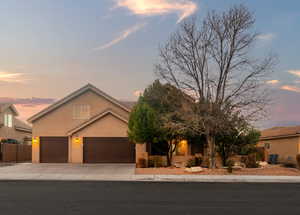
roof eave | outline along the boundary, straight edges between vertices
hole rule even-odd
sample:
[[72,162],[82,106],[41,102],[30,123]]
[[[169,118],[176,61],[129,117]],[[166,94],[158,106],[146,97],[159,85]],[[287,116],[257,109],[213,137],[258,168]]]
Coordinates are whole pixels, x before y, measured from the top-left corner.
[[73,129],[68,132],[67,133],[68,136],[72,135],[77,132],[87,127],[97,121],[104,117],[108,114],[110,114],[114,116],[124,122],[128,124],[128,120],[121,116],[117,114],[110,110],[106,111],[98,115],[93,118],[90,119],[79,126]]
[[270,136],[262,137],[261,136],[260,141],[268,140],[281,139],[286,138],[299,137],[300,135],[298,132],[297,134],[283,135]]
[[117,100],[107,94],[94,86],[90,84],[87,84],[87,85],[72,93],[60,100],[51,105],[40,112],[34,115],[27,120],[30,124],[31,123],[47,114],[48,113],[52,111],[76,97],[89,90],[91,90],[97,94],[102,96],[118,106],[124,110],[128,112],[131,112],[131,110],[122,104]]

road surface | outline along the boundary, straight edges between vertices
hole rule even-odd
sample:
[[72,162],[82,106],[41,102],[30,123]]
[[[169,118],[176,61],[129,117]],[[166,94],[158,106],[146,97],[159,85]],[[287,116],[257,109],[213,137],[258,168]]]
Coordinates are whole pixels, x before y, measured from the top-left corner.
[[294,214],[300,214],[300,184],[239,184],[189,183],[160,183],[138,182],[54,182],[48,181],[40,182],[28,181],[6,182],[2,181],[0,184],[0,215],[27,215],[31,214],[40,215],[65,215],[69,214],[76,215],[104,215],[108,214],[125,215],[145,215],[149,214],[154,215],[164,214],[181,215],[192,215],[190,214],[205,215],[215,214],[222,215],[230,215],[279,214],[283,215]]

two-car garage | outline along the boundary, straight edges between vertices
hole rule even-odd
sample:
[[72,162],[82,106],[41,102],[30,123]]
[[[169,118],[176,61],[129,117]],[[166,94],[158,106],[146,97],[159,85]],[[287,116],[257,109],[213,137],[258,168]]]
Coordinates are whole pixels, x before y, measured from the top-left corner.
[[[83,162],[86,163],[135,163],[135,148],[134,144],[130,143],[129,139],[125,137],[83,137]],[[68,145],[69,137],[41,137],[40,142],[40,163],[67,163],[69,155],[69,143]]]
[[131,109],[128,105],[115,99],[92,85],[89,84],[51,105],[35,115],[30,117],[28,121],[32,124],[33,135],[32,154],[32,162],[36,163],[135,163],[135,144],[130,143],[127,132],[128,130],[128,125]]

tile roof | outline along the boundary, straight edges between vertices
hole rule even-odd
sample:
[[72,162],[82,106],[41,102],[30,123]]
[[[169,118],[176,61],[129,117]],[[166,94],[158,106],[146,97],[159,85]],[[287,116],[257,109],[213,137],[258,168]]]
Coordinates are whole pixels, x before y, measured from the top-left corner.
[[15,118],[14,121],[15,127],[20,128],[22,128],[28,130],[32,130],[31,126],[28,124],[24,122],[19,119]]
[[300,137],[300,126],[292,126],[288,127],[275,127],[261,131],[261,137],[262,139],[267,138],[273,138],[287,136],[294,136],[299,135]]

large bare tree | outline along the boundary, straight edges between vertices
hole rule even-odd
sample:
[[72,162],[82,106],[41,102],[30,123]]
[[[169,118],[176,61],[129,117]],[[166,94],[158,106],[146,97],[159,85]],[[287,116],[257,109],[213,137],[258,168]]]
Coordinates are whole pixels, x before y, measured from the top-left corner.
[[254,15],[243,5],[231,7],[228,11],[220,13],[213,11],[209,12],[205,18],[199,23],[195,17],[181,24],[179,30],[173,34],[165,45],[160,48],[159,62],[156,65],[156,72],[160,78],[174,85],[195,98],[195,105],[192,109],[192,113],[185,117],[188,121],[187,125],[197,133],[205,135],[208,147],[209,162],[210,168],[215,168],[215,137],[218,132],[231,129],[233,123],[232,119],[241,119],[248,121],[256,119],[262,115],[269,100],[268,96],[265,89],[265,80],[273,69],[276,59],[273,55],[267,55],[266,57],[257,59],[253,56],[252,51],[259,34],[253,31],[255,20]]

